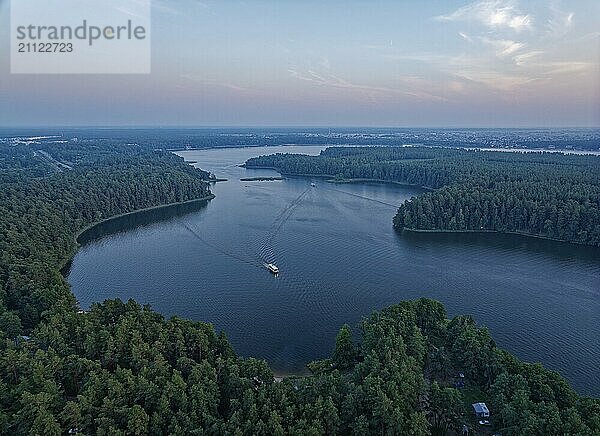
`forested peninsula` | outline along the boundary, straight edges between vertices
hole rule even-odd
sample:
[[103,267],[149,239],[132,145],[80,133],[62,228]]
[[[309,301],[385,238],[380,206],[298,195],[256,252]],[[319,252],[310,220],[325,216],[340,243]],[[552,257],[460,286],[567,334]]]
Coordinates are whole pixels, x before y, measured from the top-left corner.
[[341,180],[350,179],[369,179],[422,186],[434,190],[405,202],[399,209],[394,219],[395,228],[422,231],[490,231],[522,234],[600,247],[600,156],[586,155],[568,155],[560,153],[514,153],[427,147],[337,147],[325,149],[319,156],[277,154],[250,159],[246,163],[247,168],[273,168],[286,175],[324,175]]
[[[341,327],[330,358],[309,364],[312,376],[277,381],[265,361],[236,356],[223,333],[218,334],[210,324],[176,318],[167,320],[154,311],[135,302],[107,301],[93,305],[89,311],[81,311],[59,269],[76,249],[75,235],[91,224],[116,215],[160,205],[210,197],[209,174],[193,168],[174,155],[136,145],[98,146],[56,145],[0,145],[0,433],[43,435],[78,434],[121,435],[163,434],[306,435],[335,434],[377,434],[396,435],[454,434],[467,424],[473,433],[499,431],[507,435],[600,434],[600,400],[580,397],[559,374],[536,364],[524,363],[497,347],[486,329],[478,327],[470,316],[449,318],[441,303],[425,299],[404,302],[370,315],[358,327],[359,337],[353,339],[350,327]],[[455,174],[441,172],[434,167],[416,167],[406,181],[436,187],[453,186]],[[469,406],[474,401],[485,401],[490,406],[492,430],[480,427]],[[581,184],[593,176],[594,170],[582,174]],[[371,159],[339,155],[339,159]]]

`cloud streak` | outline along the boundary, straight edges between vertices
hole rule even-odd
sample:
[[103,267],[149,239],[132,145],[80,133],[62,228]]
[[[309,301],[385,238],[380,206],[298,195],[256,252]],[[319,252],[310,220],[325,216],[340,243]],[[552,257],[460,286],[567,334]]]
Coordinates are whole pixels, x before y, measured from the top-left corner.
[[[446,14],[433,17],[437,21],[445,23],[469,23],[469,34],[463,31],[457,32],[463,41],[465,51],[460,54],[441,56],[432,53],[428,56],[419,55],[420,59],[455,77],[496,90],[520,92],[526,89],[522,86],[537,82],[550,83],[566,83],[576,75],[590,75],[599,64],[586,59],[579,59],[567,47],[576,41],[565,38],[574,26],[575,13],[561,8],[560,3],[553,2],[536,7],[533,13],[523,11],[517,0],[484,0],[471,3]],[[527,3],[528,7],[533,7],[531,3]]]
[[505,57],[514,54],[526,46],[526,44],[522,42],[518,42],[511,40],[505,40],[491,39],[486,37],[482,37],[481,40],[483,43],[493,47],[495,50],[496,56],[501,57]]
[[439,21],[457,21],[476,22],[490,28],[508,28],[518,31],[532,28],[532,19],[530,15],[521,13],[517,7],[511,2],[495,1],[485,1],[475,2],[462,7],[449,14],[436,16],[435,19]]
[[328,72],[318,73],[310,69],[304,72],[301,72],[294,68],[289,68],[288,71],[293,78],[319,86],[332,89],[351,91],[356,91],[365,95],[373,102],[377,102],[378,98],[385,97],[392,95],[401,95],[410,97],[424,101],[445,101],[446,98],[416,89],[407,90],[383,86],[377,86],[353,83]]
[[189,74],[182,74],[179,76],[183,79],[194,82],[199,83],[206,86],[215,86],[228,89],[229,90],[242,93],[246,93],[251,91],[250,89],[230,82],[219,80],[203,77],[197,75]]

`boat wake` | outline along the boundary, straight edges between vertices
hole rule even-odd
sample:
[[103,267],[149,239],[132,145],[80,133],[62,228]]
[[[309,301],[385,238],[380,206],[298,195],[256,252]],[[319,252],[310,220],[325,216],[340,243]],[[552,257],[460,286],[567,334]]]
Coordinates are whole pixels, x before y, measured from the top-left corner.
[[305,195],[310,191],[310,187],[309,187],[298,195],[298,196],[285,207],[282,210],[275,218],[269,230],[265,241],[259,246],[258,255],[263,262],[268,264],[274,262],[275,258],[273,247],[273,241],[275,237],[279,232],[283,226],[289,219],[292,216],[296,209],[300,204]]
[[396,208],[396,209],[400,207],[399,206],[379,200],[364,196],[357,194],[352,193],[337,189],[334,188],[324,187],[322,189],[333,191],[366,200],[378,203],[384,205]]
[[263,268],[263,263],[246,258],[239,255],[231,252],[224,249],[220,246],[209,241],[205,238],[197,231],[185,222],[181,222],[181,225],[185,228],[191,233],[199,240],[203,243],[221,254],[239,261],[252,266],[260,268]]

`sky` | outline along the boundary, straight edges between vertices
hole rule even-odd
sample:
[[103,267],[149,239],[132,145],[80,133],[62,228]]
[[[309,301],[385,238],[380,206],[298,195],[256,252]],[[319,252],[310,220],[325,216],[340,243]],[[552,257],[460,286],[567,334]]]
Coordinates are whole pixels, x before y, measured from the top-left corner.
[[9,0],[0,0],[0,126],[347,126],[450,127],[523,127],[600,126],[600,1],[563,1],[380,1],[152,0],[152,74],[142,75],[10,75]]

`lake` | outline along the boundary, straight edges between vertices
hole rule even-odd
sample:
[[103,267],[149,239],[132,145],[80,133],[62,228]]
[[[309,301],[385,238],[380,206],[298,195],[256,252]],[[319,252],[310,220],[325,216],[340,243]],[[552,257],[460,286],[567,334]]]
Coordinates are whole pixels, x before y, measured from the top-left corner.
[[[229,180],[214,185],[215,200],[150,211],[109,221],[86,235],[84,244],[74,258],[67,276],[82,307],[110,298],[134,299],[163,313],[214,323],[217,330],[224,330],[239,355],[265,358],[277,374],[304,373],[306,362],[330,356],[338,329],[344,322],[354,326],[370,312],[404,300],[423,296],[443,301],[450,315],[469,314],[490,330],[498,345],[527,361],[539,361],[564,375],[581,394],[600,395],[600,249],[508,235],[486,234],[399,234],[391,225],[398,204],[422,192],[419,188],[380,184],[329,184],[320,179],[292,178],[281,181],[239,181],[243,177],[273,177],[279,174],[270,170],[247,170],[237,166],[250,157],[278,152],[317,154],[323,147],[288,146],[284,147],[251,147],[178,152],[201,168]],[[276,278],[263,267],[264,262],[274,262],[282,271]]]

